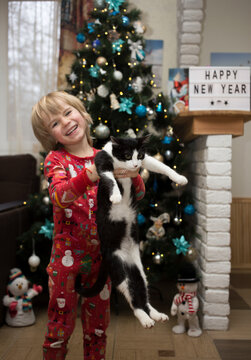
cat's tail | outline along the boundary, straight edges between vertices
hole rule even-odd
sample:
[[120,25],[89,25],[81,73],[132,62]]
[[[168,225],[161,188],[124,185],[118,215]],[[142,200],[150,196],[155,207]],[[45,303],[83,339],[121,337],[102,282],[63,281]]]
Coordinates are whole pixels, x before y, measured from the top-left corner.
[[75,289],[81,296],[86,297],[92,297],[97,295],[101,292],[105,285],[106,281],[108,277],[108,271],[106,263],[104,260],[102,260],[99,271],[97,280],[96,281],[92,287],[88,288],[84,287],[81,283],[81,274],[78,274],[76,278],[75,285]]

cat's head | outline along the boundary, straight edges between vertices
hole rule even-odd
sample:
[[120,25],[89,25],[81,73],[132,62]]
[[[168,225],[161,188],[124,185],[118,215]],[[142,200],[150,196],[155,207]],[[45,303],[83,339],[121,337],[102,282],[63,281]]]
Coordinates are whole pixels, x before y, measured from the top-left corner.
[[116,161],[116,167],[125,168],[129,170],[135,170],[140,168],[142,164],[142,160],[143,160],[145,156],[146,146],[147,142],[149,141],[150,135],[145,136],[137,138],[117,138],[111,137],[112,149],[112,154]]

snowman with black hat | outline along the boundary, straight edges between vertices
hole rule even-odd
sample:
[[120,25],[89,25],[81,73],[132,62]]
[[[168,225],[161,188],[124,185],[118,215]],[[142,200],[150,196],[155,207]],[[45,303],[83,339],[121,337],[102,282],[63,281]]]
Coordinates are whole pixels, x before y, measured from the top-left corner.
[[178,316],[177,325],[172,328],[172,331],[177,334],[181,334],[187,331],[185,325],[187,319],[188,322],[188,329],[187,334],[192,337],[197,337],[201,335],[202,331],[200,327],[198,318],[197,313],[199,306],[199,301],[197,297],[197,289],[199,280],[196,274],[196,269],[192,263],[184,263],[181,267],[178,276],[177,282],[177,286],[179,293],[175,295],[172,303],[171,310],[171,315]]

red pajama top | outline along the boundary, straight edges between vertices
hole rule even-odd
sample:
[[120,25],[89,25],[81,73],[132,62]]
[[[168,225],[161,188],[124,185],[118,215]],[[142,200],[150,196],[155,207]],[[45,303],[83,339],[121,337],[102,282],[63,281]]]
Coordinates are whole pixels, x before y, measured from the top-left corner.
[[[97,194],[98,180],[94,183],[89,179],[86,169],[94,163],[94,158],[99,150],[93,148],[93,155],[88,157],[78,157],[67,152],[65,149],[62,148],[56,151],[51,151],[47,156],[45,160],[44,172],[49,184],[49,192],[51,200],[53,204],[54,232],[54,238],[58,236],[67,243],[67,236],[70,248],[72,239],[78,240],[80,243],[87,242],[80,247],[87,247],[89,253],[96,252],[99,247],[99,242],[97,232],[95,211],[97,208]],[[137,199],[143,198],[145,191],[144,182],[139,174],[136,178],[132,178],[132,182],[135,188]]]

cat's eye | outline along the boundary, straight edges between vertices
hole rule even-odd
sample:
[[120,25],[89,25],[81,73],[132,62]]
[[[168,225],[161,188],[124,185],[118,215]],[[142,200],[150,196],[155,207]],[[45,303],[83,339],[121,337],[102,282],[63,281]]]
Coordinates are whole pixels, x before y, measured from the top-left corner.
[[130,153],[126,153],[125,156],[126,161],[127,160],[131,160],[132,158],[131,154]]
[[138,159],[141,160],[144,158],[144,154],[143,153],[139,153],[138,155]]

